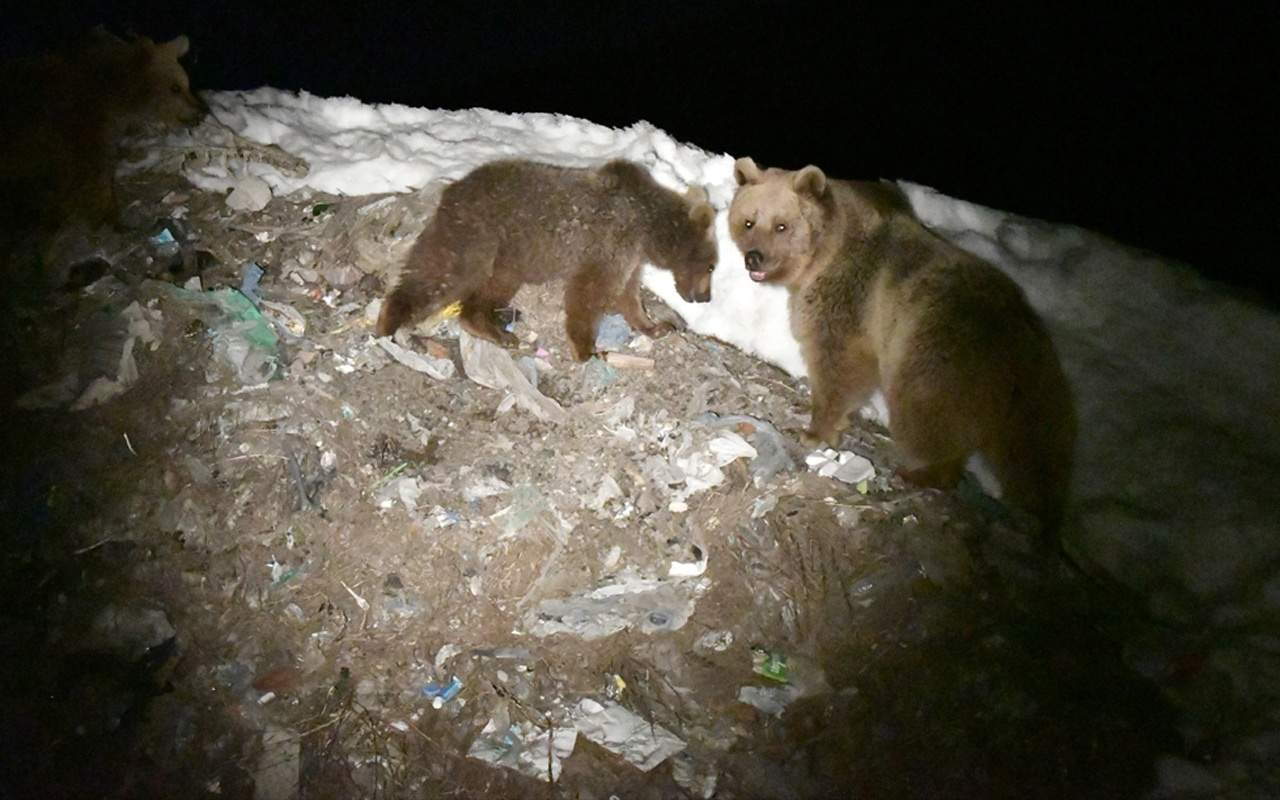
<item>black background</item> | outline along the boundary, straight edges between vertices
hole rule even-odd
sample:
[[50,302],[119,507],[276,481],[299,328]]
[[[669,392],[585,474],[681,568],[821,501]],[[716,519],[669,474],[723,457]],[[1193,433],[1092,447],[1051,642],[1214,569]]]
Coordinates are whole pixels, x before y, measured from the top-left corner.
[[906,178],[983,205],[1089,228],[1185,262],[1274,306],[1280,298],[1274,230],[1280,205],[1276,149],[1280,144],[1280,29],[1265,4],[1151,3],[893,3],[673,2],[342,3],[196,0],[160,5],[156,1],[34,4],[20,2],[0,6],[0,58],[24,55],[94,23],[163,40],[184,32],[194,41],[187,63],[197,89],[242,89],[269,86],[424,107],[559,112],[618,127],[643,119],[707,151],[753,156],[760,164],[796,168],[813,162],[837,178]]

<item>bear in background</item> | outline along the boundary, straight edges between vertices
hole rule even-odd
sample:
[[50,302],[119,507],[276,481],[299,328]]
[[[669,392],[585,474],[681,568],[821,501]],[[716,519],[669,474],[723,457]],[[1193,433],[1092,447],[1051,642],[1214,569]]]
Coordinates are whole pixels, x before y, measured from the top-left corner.
[[1046,535],[1055,532],[1061,521],[1073,464],[1076,418],[1069,387],[1046,329],[1015,282],[993,266],[942,239],[921,225],[903,195],[892,184],[833,180],[813,165],[798,171],[762,169],[746,157],[734,164],[738,188],[729,212],[730,233],[754,282],[782,284],[789,289],[791,322],[806,363],[814,407],[805,442],[836,447],[850,417],[877,387],[882,389],[890,414],[889,431],[906,464],[905,477],[925,485],[954,488],[970,455],[978,451],[1001,484],[1003,500],[1037,517]]
[[122,138],[149,125],[192,126],[209,111],[204,102],[191,92],[188,77],[178,60],[190,47],[185,35],[159,45],[146,37],[127,41],[98,28],[50,53],[0,66],[0,259],[7,263],[4,276],[6,287],[21,261],[34,259],[38,267],[44,243],[62,226],[77,221],[93,227],[117,222],[114,176]]
[[654,323],[641,301],[641,269],[646,262],[672,272],[679,295],[689,302],[709,302],[711,274],[718,257],[712,225],[715,213],[703,190],[692,187],[685,196],[660,186],[642,166],[619,159],[595,168],[569,168],[518,160],[502,160],[480,166],[443,190],[438,210],[412,247],[394,289],[385,297],[377,325],[377,336],[388,336],[414,318],[421,318],[454,302],[461,301],[460,325],[471,334],[510,347],[516,338],[495,324],[498,309],[506,307],[522,285],[567,276],[565,295],[566,329],[573,357],[582,362],[592,357],[598,324],[607,311],[619,311],[633,328],[653,338],[672,330],[669,323]]

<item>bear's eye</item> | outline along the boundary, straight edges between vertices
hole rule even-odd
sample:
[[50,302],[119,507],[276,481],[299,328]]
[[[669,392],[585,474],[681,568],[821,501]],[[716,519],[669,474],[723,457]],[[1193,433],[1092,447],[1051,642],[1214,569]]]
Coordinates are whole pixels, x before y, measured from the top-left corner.
[[712,273],[714,271],[715,267],[715,263],[712,263],[708,265],[707,270],[708,273]]
[[745,220],[743,223],[744,228],[748,230],[752,229],[755,224],[753,220]]
[[780,233],[784,233],[787,229],[787,225],[784,223],[777,223],[775,226],[775,232]]
[[171,87],[171,92],[174,94],[182,94],[182,89],[180,85],[175,83]]

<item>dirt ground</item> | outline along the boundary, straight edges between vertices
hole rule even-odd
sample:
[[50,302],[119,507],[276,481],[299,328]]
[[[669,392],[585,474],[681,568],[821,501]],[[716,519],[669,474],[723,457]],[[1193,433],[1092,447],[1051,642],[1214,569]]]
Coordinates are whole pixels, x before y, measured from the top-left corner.
[[[431,210],[436,190],[398,197],[277,197],[262,211],[240,211],[170,175],[146,174],[124,183],[126,229],[68,243],[62,257],[84,287],[14,298],[5,323],[4,517],[0,797],[292,798],[403,797],[708,798],[1139,797],[1154,779],[1154,757],[1180,748],[1162,693],[1126,668],[1121,645],[1144,628],[1124,594],[1081,573],[988,502],[909,486],[898,480],[885,432],[866,422],[847,435],[843,447],[870,460],[876,474],[849,484],[810,469],[795,436],[806,420],[806,387],[723,343],[680,332],[655,341],[622,334],[607,361],[569,361],[557,286],[528,287],[516,298],[518,354],[465,344],[450,321],[418,328],[401,343],[454,374],[436,379],[397,362],[372,336],[370,310]],[[554,407],[470,381],[463,363],[506,364],[517,357]],[[265,270],[255,291],[247,265]]]

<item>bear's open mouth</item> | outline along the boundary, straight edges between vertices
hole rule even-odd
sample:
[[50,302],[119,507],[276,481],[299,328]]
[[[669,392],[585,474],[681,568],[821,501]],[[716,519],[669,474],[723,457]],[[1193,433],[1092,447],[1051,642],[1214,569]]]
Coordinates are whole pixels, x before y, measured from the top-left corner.
[[764,281],[768,276],[767,272],[754,270],[749,272],[750,279],[756,282]]

